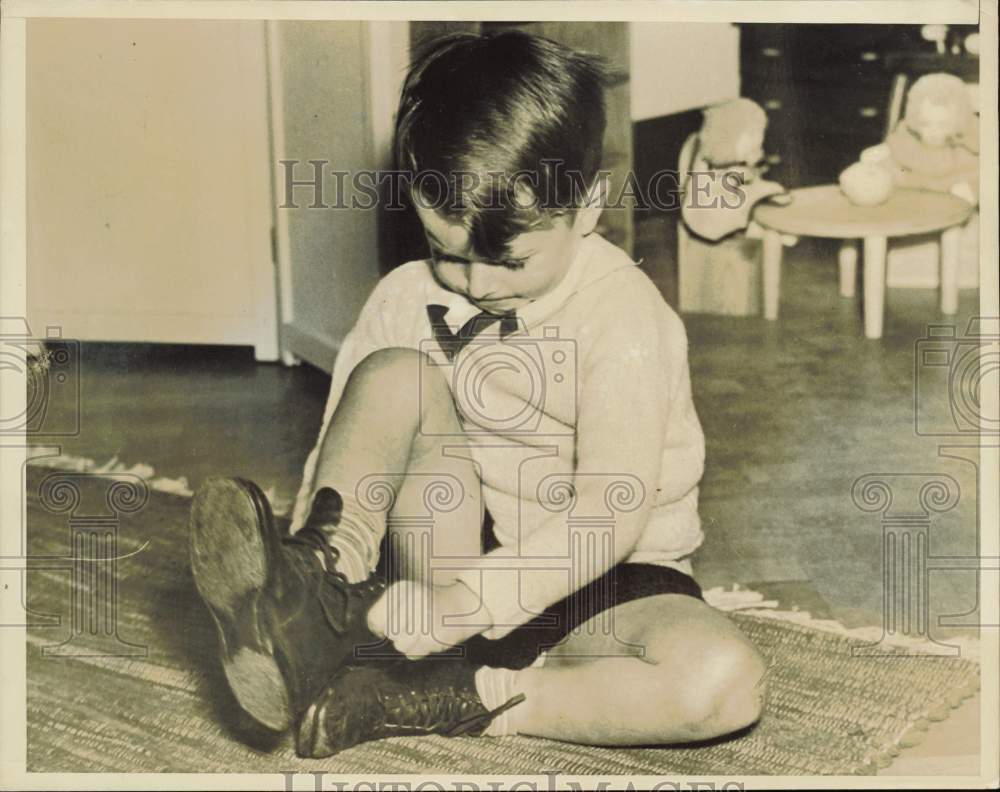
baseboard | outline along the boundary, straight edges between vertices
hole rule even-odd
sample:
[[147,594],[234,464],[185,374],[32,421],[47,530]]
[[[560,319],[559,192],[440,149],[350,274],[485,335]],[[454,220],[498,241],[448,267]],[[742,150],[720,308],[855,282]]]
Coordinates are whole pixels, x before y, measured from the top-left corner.
[[328,373],[332,372],[333,364],[342,343],[343,339],[336,339],[327,335],[308,331],[294,325],[285,323],[281,328],[281,348],[283,354],[291,353],[294,357],[301,359]]

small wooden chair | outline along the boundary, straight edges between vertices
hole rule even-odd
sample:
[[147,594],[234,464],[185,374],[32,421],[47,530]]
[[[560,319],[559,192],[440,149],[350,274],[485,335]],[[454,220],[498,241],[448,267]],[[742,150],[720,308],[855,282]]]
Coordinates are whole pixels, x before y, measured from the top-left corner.
[[[696,132],[687,138],[681,150],[678,161],[678,177],[682,192],[682,209],[677,228],[678,245],[679,307],[683,313],[711,313],[740,316],[761,314],[761,289],[768,289],[768,283],[762,276],[762,238],[743,231],[732,233],[717,241],[705,239],[690,230],[685,218],[688,182],[691,168],[697,156],[698,136]],[[782,244],[794,244],[793,238],[782,237]]]
[[[739,316],[753,315],[760,312],[761,242],[739,232],[717,242],[707,241],[692,233],[685,222],[682,212],[677,225],[678,247],[679,307],[682,312],[695,312],[725,314]],[[689,173],[698,145],[698,134],[691,134],[685,142],[679,155],[678,176],[682,191],[682,201],[686,201]]]
[[[886,286],[893,287],[937,288],[940,282],[940,243],[938,235],[928,235],[922,238],[893,241],[887,255]],[[979,214],[978,209],[963,226],[961,238],[958,269],[955,275],[958,288],[979,288]],[[903,116],[907,91],[913,81],[907,72],[900,72],[894,77],[891,89],[885,134],[886,139],[896,127]],[[979,112],[978,85],[965,79],[974,108]],[[841,270],[842,285],[845,278],[852,278],[853,273]]]

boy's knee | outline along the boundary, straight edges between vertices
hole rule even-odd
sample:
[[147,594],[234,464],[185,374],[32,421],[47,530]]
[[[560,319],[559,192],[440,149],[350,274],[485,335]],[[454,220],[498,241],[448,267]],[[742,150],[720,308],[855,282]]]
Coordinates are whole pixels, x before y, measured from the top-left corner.
[[395,393],[415,401],[419,394],[430,394],[436,396],[441,389],[447,390],[447,384],[437,365],[426,353],[415,349],[399,347],[389,347],[377,350],[364,357],[352,370],[349,380],[361,387],[376,388],[379,393]]
[[445,381],[441,371],[442,367],[429,355],[421,350],[404,347],[386,347],[371,352],[356,365],[352,373],[367,376],[380,376],[388,374],[397,377],[406,377],[418,380],[439,379],[444,385]]
[[[748,641],[739,637],[728,637],[722,640],[706,642],[698,647],[689,647],[684,662],[686,680],[680,687],[683,691],[672,712],[674,718],[680,717],[684,724],[681,728],[688,740],[704,740],[723,736],[750,726],[760,718],[764,707],[766,688],[766,663]],[[656,662],[662,671],[665,685],[677,690],[678,660]],[[666,734],[676,734],[679,724],[675,721],[662,724]],[[668,657],[677,658],[675,645]]]
[[720,684],[715,692],[716,698],[716,719],[720,735],[746,728],[756,722],[762,714],[765,705],[767,665],[757,651],[748,643],[743,643],[730,653],[723,665]]
[[416,378],[419,374],[419,366],[430,359],[425,353],[412,349],[400,347],[389,347],[376,350],[367,355],[356,365],[351,373],[351,378],[363,379],[390,378]]
[[710,652],[702,666],[700,690],[696,692],[701,701],[694,705],[692,723],[699,732],[698,737],[704,739],[726,735],[750,726],[760,718],[765,704],[767,666],[763,659],[748,641],[727,641]]
[[449,386],[440,366],[426,353],[410,348],[390,347],[374,351],[361,360],[353,369],[349,378],[351,385],[364,393],[366,399],[377,399],[384,409],[410,415],[415,408],[421,417],[421,425],[435,427],[444,419],[446,428],[451,428],[450,413],[454,410]]

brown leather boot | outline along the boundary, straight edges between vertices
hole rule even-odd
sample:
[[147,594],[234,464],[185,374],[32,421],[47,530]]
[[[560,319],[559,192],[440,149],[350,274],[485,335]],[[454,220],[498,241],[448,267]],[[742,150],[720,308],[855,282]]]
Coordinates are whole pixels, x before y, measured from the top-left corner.
[[487,710],[476,691],[474,677],[477,667],[463,659],[431,657],[416,661],[375,662],[343,668],[303,715],[298,728],[296,750],[299,756],[317,758],[327,757],[363,742],[397,736],[438,734],[447,736],[480,735],[495,717],[524,700],[524,694],[519,694],[495,710]]
[[367,610],[385,588],[384,581],[373,577],[361,584],[351,584],[335,569],[336,555],[318,526],[338,523],[342,501],[334,489],[319,490],[307,525],[293,537],[277,528],[267,498],[255,484],[247,480],[218,478],[207,481],[193,499],[190,518],[190,557],[196,587],[208,607],[218,630],[223,666],[228,682],[241,707],[258,721],[273,730],[286,730],[343,664],[352,660],[358,646],[380,642],[367,628]]

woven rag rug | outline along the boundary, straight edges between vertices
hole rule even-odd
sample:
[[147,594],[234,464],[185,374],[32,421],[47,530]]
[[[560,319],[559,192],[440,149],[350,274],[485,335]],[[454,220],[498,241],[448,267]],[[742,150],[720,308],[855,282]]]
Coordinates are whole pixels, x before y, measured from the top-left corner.
[[930,720],[940,719],[979,687],[979,663],[967,658],[924,655],[902,648],[894,656],[870,655],[871,645],[845,636],[762,615],[732,614],[770,663],[768,707],[759,725],[728,739],[681,747],[597,748],[531,738],[396,738],[362,745],[326,760],[297,759],[289,739],[264,732],[238,710],[217,660],[215,631],[194,589],[187,560],[187,498],[156,491],[138,495],[115,479],[67,474],[29,467],[27,475],[28,592],[27,671],[27,765],[30,772],[276,772],[494,774],[711,775],[873,774]]

